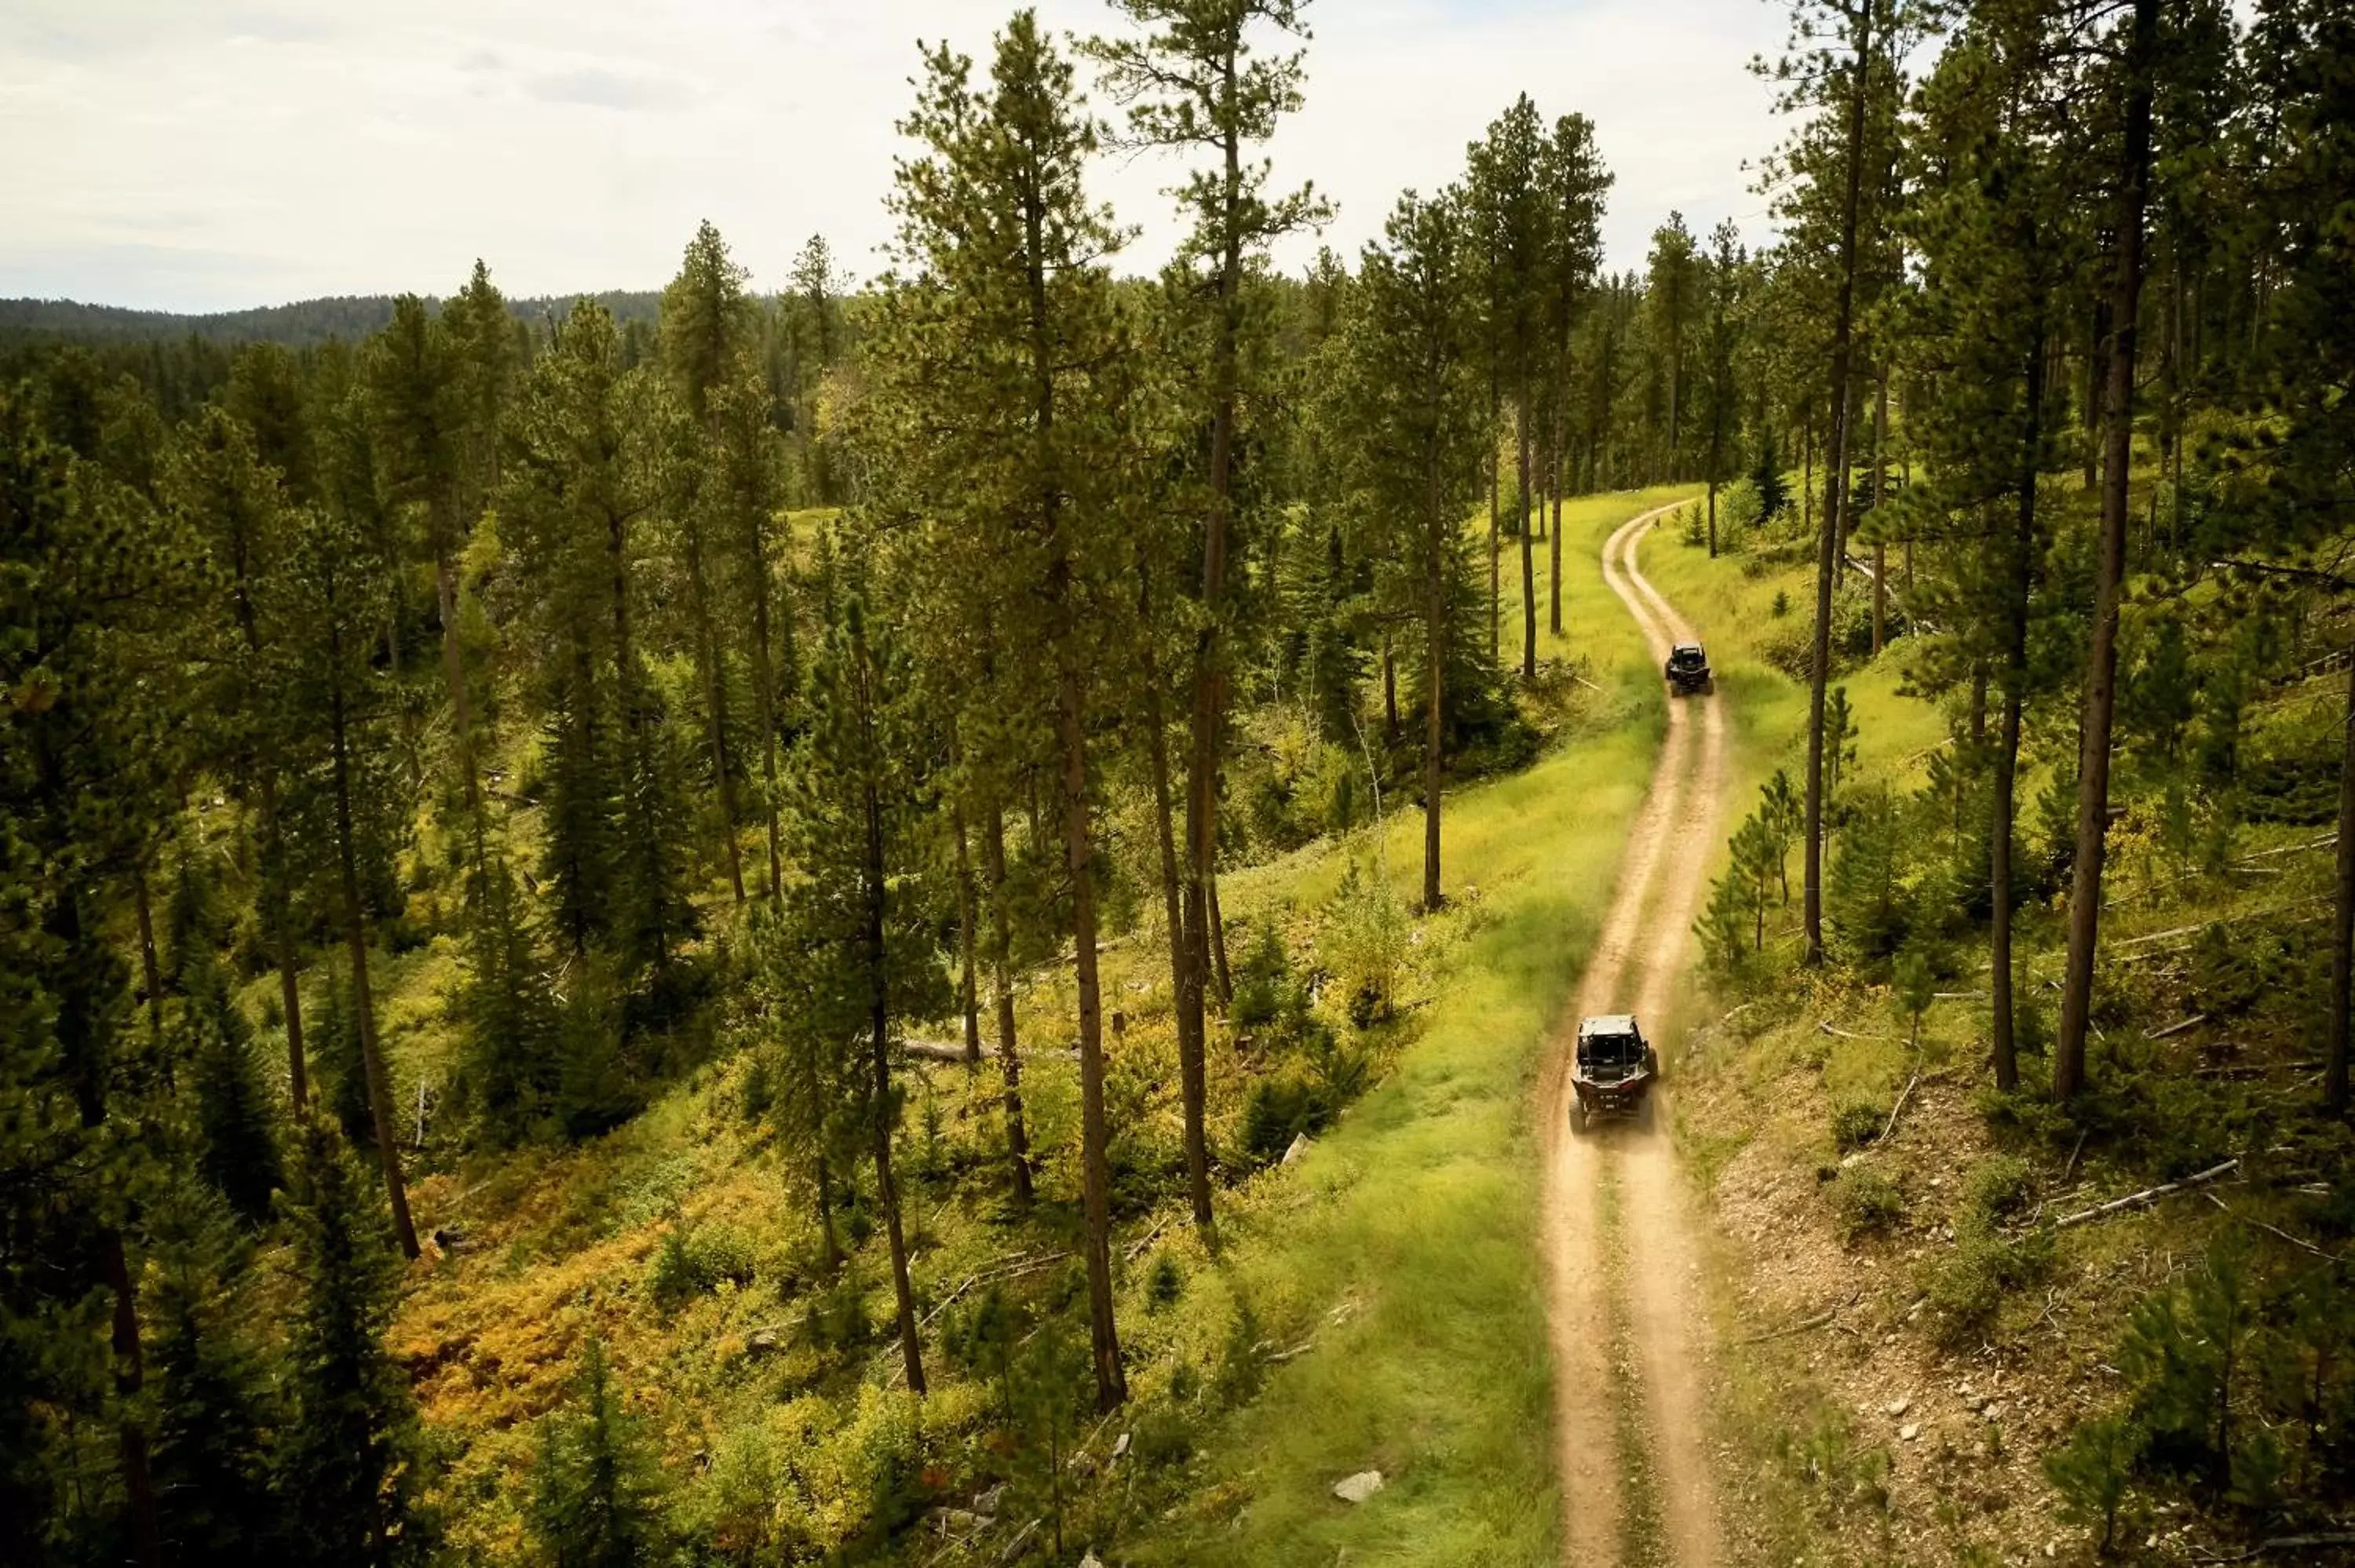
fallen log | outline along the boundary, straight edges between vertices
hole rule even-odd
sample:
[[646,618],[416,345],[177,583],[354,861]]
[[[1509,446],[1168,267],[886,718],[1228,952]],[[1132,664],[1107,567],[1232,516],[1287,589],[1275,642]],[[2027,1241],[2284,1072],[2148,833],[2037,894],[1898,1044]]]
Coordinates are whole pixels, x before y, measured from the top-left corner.
[[2193,1189],[2238,1169],[2241,1162],[2237,1157],[2179,1181],[2158,1185],[2062,1218],[2056,1222],[2057,1228],[2066,1228],[2130,1208],[2143,1205],[2162,1197]]
[[1815,1316],[1784,1328],[1747,1337],[1736,1341],[1739,1345],[1753,1345],[1793,1336],[1831,1324],[1838,1308],[1828,1308]]
[[2206,1556],[2197,1560],[2201,1563],[2218,1564],[2250,1562],[2278,1551],[2307,1550],[2325,1547],[2355,1545],[2355,1531],[2270,1538],[2243,1552],[2229,1556]]

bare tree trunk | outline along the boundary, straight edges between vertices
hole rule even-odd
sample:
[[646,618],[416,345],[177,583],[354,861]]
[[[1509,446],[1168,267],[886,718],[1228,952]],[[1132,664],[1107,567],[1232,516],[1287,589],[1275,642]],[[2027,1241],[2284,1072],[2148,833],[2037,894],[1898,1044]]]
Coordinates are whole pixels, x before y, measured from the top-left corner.
[[1558,435],[1551,464],[1551,496],[1552,516],[1549,537],[1550,572],[1550,630],[1558,637],[1563,633],[1561,578],[1563,493],[1565,486],[1565,440]]
[[139,941],[145,1002],[151,1034],[151,1046],[170,1082],[171,1065],[163,1050],[163,985],[155,932],[148,882],[144,865],[133,867],[133,879],[135,924]]
[[2355,1005],[2355,658],[2350,658],[2348,705],[2342,729],[2342,768],[2338,812],[2338,837],[2331,961],[2331,1012],[2328,1022],[2324,1097],[2326,1108],[2333,1115],[2344,1116],[2349,1109],[2350,1009]]
[[1003,1107],[1016,1205],[1028,1210],[1034,1196],[1021,1091],[1015,1005],[1010,971],[1010,918],[1005,899],[1006,860],[1003,805],[993,793],[987,807],[985,863],[992,919],[991,968],[1001,1073],[1004,1085]]
[[837,1236],[833,1206],[831,1162],[821,1142],[815,1160],[815,1187],[822,1237],[822,1256],[825,1268],[830,1272],[843,1261],[844,1254]]
[[[355,1011],[376,1144],[392,1213],[396,1236],[405,1255],[413,1262],[421,1255],[400,1162],[389,1079],[378,1046],[369,978],[364,910],[357,879],[346,705],[338,673],[330,705],[332,756],[344,934],[353,977]],[[341,671],[340,638],[331,631],[330,655]]]
[[2112,725],[2115,712],[2117,643],[2126,542],[2133,384],[2152,120],[2153,64],[2159,0],[2136,0],[2129,48],[2129,78],[2104,418],[2104,463],[2100,542],[2091,653],[2085,684],[2076,838],[2061,1017],[2054,1055],[2053,1097],[2066,1102],[2083,1086],[2105,851]]
[[1391,635],[1387,630],[1384,634],[1381,658],[1384,708],[1384,737],[1386,744],[1395,743],[1399,737],[1401,723],[1398,697],[1396,662]]
[[[1201,604],[1205,616],[1197,638],[1186,804],[1187,851],[1182,936],[1188,948],[1176,999],[1181,1032],[1206,1038],[1204,986],[1211,969],[1217,797],[1227,691],[1223,625],[1232,510],[1233,449],[1237,410],[1241,311],[1244,178],[1241,121],[1230,117],[1220,128],[1221,175],[1217,328],[1212,345],[1212,417],[1209,470],[1210,502],[1205,525]],[[1236,90],[1237,55],[1228,57],[1224,87],[1229,102]],[[1103,1333],[1111,1332],[1109,1294],[1103,1303]],[[1100,1396],[1104,1389],[1102,1340],[1098,1345]]]
[[474,870],[479,876],[484,869],[484,840],[483,808],[474,744],[470,701],[465,685],[458,617],[457,581],[454,563],[447,548],[437,552],[435,564],[438,612],[442,624],[442,657],[445,683],[452,705],[455,762],[463,777],[464,796],[469,817],[475,857]]
[[1518,489],[1519,551],[1524,641],[1521,674],[1525,681],[1535,681],[1537,617],[1531,532],[1532,447],[1529,397],[1525,386],[1518,397],[1515,418],[1517,442],[1517,477]]
[[[771,616],[771,573],[762,530],[757,522],[750,534],[750,553],[753,579],[755,680],[762,739],[763,810],[768,864],[768,896],[774,902],[782,897],[782,859],[779,796],[779,721]],[[969,875],[963,891],[970,897]]]
[[162,1568],[164,1549],[150,1461],[149,1437],[144,1422],[134,1412],[144,1383],[144,1360],[136,1307],[135,1284],[129,1272],[121,1231],[109,1225],[100,1234],[101,1271],[113,1299],[112,1340],[117,1393],[125,1407],[118,1422],[118,1460],[133,1528],[134,1560],[144,1568]]
[[279,976],[281,1002],[285,1018],[291,1103],[298,1115],[308,1107],[308,1091],[296,950],[285,883],[284,847],[279,825],[274,772],[264,768],[261,782],[265,859],[263,905]]
[[1825,954],[1822,925],[1825,718],[1830,657],[1830,623],[1834,581],[1842,537],[1842,498],[1848,461],[1849,386],[1852,376],[1854,305],[1869,69],[1874,16],[1873,0],[1863,0],[1850,83],[1851,104],[1847,140],[1847,176],[1840,252],[1841,273],[1835,328],[1832,380],[1833,427],[1830,435],[1825,514],[1820,534],[1810,676],[1803,855],[1803,937],[1805,961],[1818,964]]
[[1812,404],[1805,408],[1802,419],[1803,482],[1802,489],[1803,532],[1814,528],[1814,435],[1812,422]]
[[1208,909],[1216,998],[1221,1012],[1232,1004],[1232,986],[1214,863],[1211,878],[1208,885]]
[[[2017,519],[2008,567],[2006,641],[2001,722],[1995,771],[1990,857],[1992,1050],[1998,1088],[2009,1093],[2018,1084],[2012,940],[2012,853],[2016,808],[2017,767],[2027,674],[2028,633],[2041,440],[2044,355],[2041,319],[2025,366],[2025,422],[2020,455]],[[1982,676],[1980,704],[1984,710]]]
[[960,969],[958,997],[963,1022],[965,1059],[968,1065],[977,1065],[983,1057],[977,999],[975,913],[969,840],[961,795],[953,801],[952,810],[955,852],[955,876]]
[[[1443,686],[1446,637],[1445,584],[1443,554],[1433,549],[1425,585],[1425,647],[1427,688],[1425,707],[1424,783],[1424,839],[1423,902],[1425,912],[1437,912],[1444,901],[1442,883],[1442,760],[1444,732]],[[1432,524],[1442,530],[1448,525],[1443,516]]]
[[864,913],[864,944],[869,990],[868,1012],[872,1070],[870,1127],[879,1205],[885,1221],[893,1277],[898,1331],[908,1387],[919,1396],[927,1392],[900,1201],[894,1178],[890,1144],[897,1107],[891,1092],[889,969],[886,941],[888,884],[881,804],[873,775],[878,750],[873,732],[872,669],[862,647],[853,663],[858,715],[868,775],[862,788]]
[[[1151,637],[1155,611],[1150,570],[1139,561],[1139,623],[1147,630],[1143,642],[1145,722],[1164,894],[1165,916],[1168,925],[1173,996],[1186,991],[1189,953],[1185,939],[1182,880],[1175,844],[1161,676]],[[1199,1009],[1190,1014],[1180,1009],[1177,1019],[1185,1156],[1193,1220],[1206,1233],[1213,1224],[1206,1131],[1206,1022]]]
[[1490,382],[1488,426],[1489,515],[1487,543],[1490,585],[1490,660],[1492,666],[1501,660],[1500,475],[1501,460],[1497,449],[1499,398],[1493,374]]
[[1109,1411],[1125,1401],[1126,1388],[1114,1319],[1110,1247],[1109,1178],[1092,847],[1090,825],[1082,683],[1075,652],[1065,641],[1058,684],[1058,718],[1061,751],[1066,869],[1071,899],[1080,1041],[1082,1111],[1082,1196],[1092,1356],[1099,1408]]
[[1870,641],[1871,655],[1878,659],[1886,642],[1887,568],[1885,543],[1877,536],[1872,546],[1872,589],[1870,604]]

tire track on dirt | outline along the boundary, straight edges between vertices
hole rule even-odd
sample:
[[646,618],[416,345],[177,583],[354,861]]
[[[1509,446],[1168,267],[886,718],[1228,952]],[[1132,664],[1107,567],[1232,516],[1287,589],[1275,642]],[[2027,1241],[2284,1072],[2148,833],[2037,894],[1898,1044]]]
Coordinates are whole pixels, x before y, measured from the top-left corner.
[[[1564,1563],[1579,1568],[1621,1563],[1633,1547],[1625,1489],[1619,1434],[1644,1433],[1670,1560],[1684,1568],[1709,1568],[1719,1561],[1721,1541],[1706,1442],[1708,1329],[1700,1306],[1700,1249],[1666,1136],[1650,1127],[1598,1128],[1591,1137],[1571,1131],[1569,1063],[1578,1017],[1627,1009],[1630,991],[1639,1017],[1666,1018],[1707,867],[1725,779],[1723,713],[1713,696],[1668,702],[1667,732],[1646,798],[1632,828],[1617,885],[1572,1014],[1551,1042],[1541,1090],[1552,1342],[1556,1360],[1556,1437],[1564,1512]],[[1636,547],[1667,506],[1638,515],[1612,535],[1604,550],[1604,575],[1663,661],[1671,641],[1689,640],[1689,628],[1640,573]],[[1611,1357],[1614,1323],[1634,1328],[1636,1387],[1615,1374]],[[1613,1255],[1625,1255],[1625,1299],[1614,1300]],[[1614,1188],[1612,1232],[1606,1236],[1601,1196],[1606,1177]]]

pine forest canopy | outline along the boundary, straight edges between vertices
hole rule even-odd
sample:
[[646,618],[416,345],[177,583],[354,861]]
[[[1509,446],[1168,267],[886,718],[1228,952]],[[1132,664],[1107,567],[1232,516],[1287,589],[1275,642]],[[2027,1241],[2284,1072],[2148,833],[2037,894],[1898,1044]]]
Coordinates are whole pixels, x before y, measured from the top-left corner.
[[[1516,94],[1440,190],[1401,193],[1378,240],[1284,276],[1269,248],[1330,217],[1315,187],[1277,188],[1265,150],[1312,90],[1310,7],[1297,0],[1113,0],[1098,38],[1064,40],[1021,10],[983,44],[913,54],[886,270],[854,282],[816,237],[784,278],[755,280],[705,223],[661,292],[509,301],[483,264],[445,296],[325,300],[200,318],[35,300],[0,304],[0,1558],[13,1563],[926,1561],[915,1520],[936,1474],[1015,1490],[1045,1554],[1071,1519],[1146,1530],[1163,1493],[1099,1485],[1069,1449],[1133,1395],[1196,1419],[1124,1337],[1183,1280],[1135,1281],[1146,1214],[1216,1246],[1237,1186],[1363,1092],[1413,1028],[1396,978],[1451,901],[1450,798],[1626,716],[1586,703],[1566,500],[1689,483],[1695,547],[1814,577],[1774,660],[1809,688],[1804,783],[1777,776],[1699,928],[1723,980],[1925,985],[1933,965],[1990,974],[1989,1091],[2027,1116],[2105,1116],[2104,874],[2120,832],[2212,868],[2251,822],[2338,823],[2332,915],[2279,938],[2278,1027],[2311,1039],[2325,1115],[2344,1117],[2355,965],[2355,726],[2285,727],[2276,710],[2344,666],[2355,508],[2355,16],[2336,1],[1796,0],[1759,176],[1778,238],[1665,223],[1639,270],[1606,271],[1598,234],[1614,179],[1577,107]],[[465,1193],[512,1203],[613,1150],[721,1115],[767,1171],[775,1245],[692,1218],[684,1184],[582,1198],[562,1246],[466,1261]],[[496,1419],[436,1403],[437,1355],[394,1322],[405,1306],[497,1268],[565,1280],[559,1378]],[[1857,723],[1839,680],[1888,649],[1950,733],[1938,832],[1842,780]],[[771,1410],[719,1435],[631,1340],[759,1282],[786,1303],[728,1341],[749,1359],[792,1340]],[[1294,922],[1221,910],[1220,880],[1403,810],[1422,818],[1413,898],[1371,863]],[[1191,237],[1157,274],[1125,270],[1124,220],[1094,191],[1107,158],[1161,154]],[[947,1211],[997,1227],[1003,1261],[960,1285],[925,1272]],[[1248,1305],[1213,1379],[1216,1402],[1248,1400],[1261,1364]],[[612,1279],[582,1262],[628,1213],[660,1234]],[[2017,977],[2037,942],[2062,959],[2056,1024]],[[1796,844],[1802,918],[1778,947],[1767,909]]]

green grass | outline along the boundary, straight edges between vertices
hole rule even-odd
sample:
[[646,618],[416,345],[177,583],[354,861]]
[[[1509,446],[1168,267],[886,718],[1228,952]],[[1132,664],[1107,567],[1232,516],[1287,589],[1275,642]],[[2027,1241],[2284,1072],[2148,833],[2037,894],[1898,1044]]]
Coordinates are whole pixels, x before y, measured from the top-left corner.
[[[1611,895],[1625,830],[1645,793],[1662,729],[1662,700],[1643,642],[1596,567],[1602,541],[1627,516],[1676,493],[1589,497],[1565,509],[1565,639],[1540,636],[1540,657],[1578,657],[1614,704],[1611,727],[1573,735],[1526,772],[1449,798],[1445,823],[1445,885],[1466,901],[1471,929],[1423,1027],[1393,1072],[1279,1181],[1295,1184],[1297,1207],[1259,1209],[1232,1228],[1217,1270],[1262,1310],[1270,1336],[1293,1345],[1313,1330],[1315,1350],[1276,1369],[1261,1396],[1211,1432],[1186,1501],[1151,1537],[1123,1548],[1131,1562],[1327,1565],[1333,1563],[1548,1563],[1559,1555],[1559,1499],[1551,1450],[1551,1379],[1539,1224],[1540,1182],[1531,1086],[1548,1031],[1558,1023]],[[1391,877],[1410,897],[1419,878],[1420,820],[1392,821],[1386,854]],[[1369,1467],[1384,1471],[1386,1489],[1358,1509],[1331,1497],[1332,1482]],[[1305,899],[1338,874],[1338,853],[1316,865],[1281,875]],[[1506,612],[1506,658],[1518,652],[1517,593]],[[1340,1325],[1327,1319],[1343,1302],[1357,1303]]]

